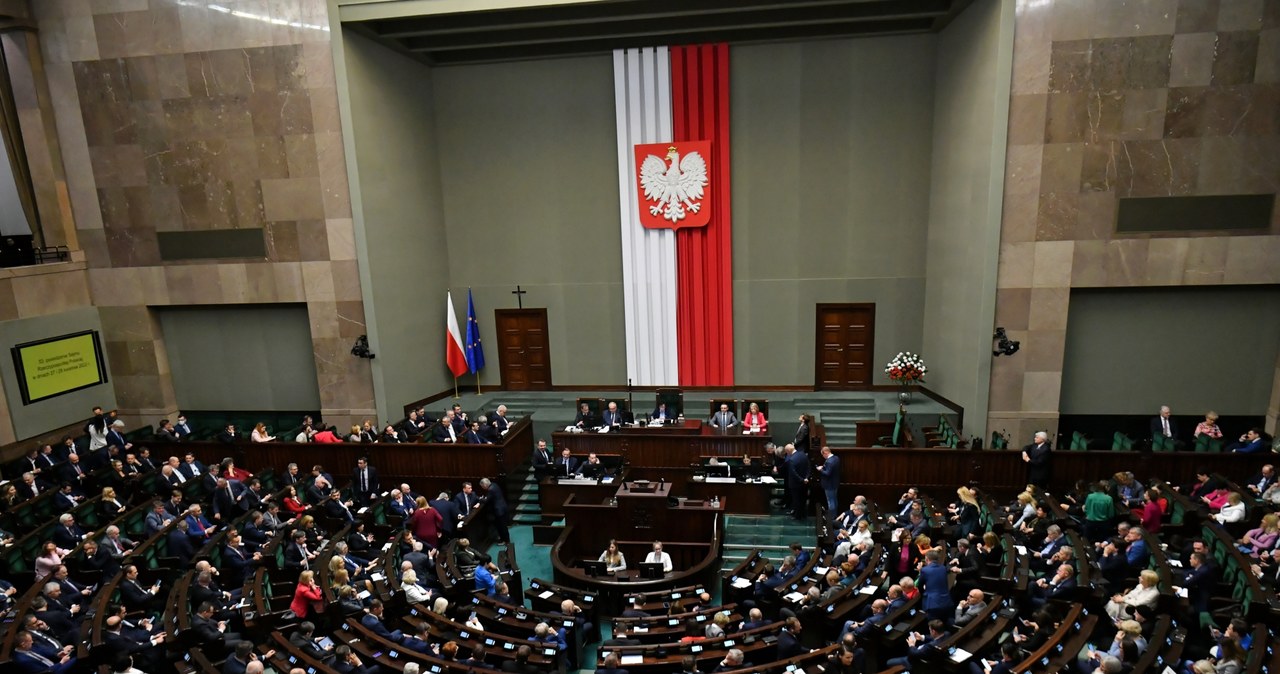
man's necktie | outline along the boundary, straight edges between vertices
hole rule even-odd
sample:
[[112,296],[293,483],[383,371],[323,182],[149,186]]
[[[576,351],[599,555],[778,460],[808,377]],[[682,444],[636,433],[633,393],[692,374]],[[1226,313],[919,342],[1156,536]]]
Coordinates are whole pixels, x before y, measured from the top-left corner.
[[28,650],[26,654],[47,667],[54,668],[54,663],[33,650]]
[[368,492],[367,468],[366,470],[362,470],[362,491]]
[[1165,437],[1170,437],[1170,430],[1169,423],[1167,418],[1162,417],[1163,433]]

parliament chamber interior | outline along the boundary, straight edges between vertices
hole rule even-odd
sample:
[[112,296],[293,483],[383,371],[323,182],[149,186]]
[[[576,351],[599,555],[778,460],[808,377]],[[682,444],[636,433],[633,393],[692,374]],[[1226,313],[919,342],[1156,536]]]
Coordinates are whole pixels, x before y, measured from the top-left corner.
[[1280,3],[1269,0],[220,0],[0,0],[0,347],[0,642],[0,671],[42,674],[474,674],[480,672],[642,674],[1280,674],[1280,440]]

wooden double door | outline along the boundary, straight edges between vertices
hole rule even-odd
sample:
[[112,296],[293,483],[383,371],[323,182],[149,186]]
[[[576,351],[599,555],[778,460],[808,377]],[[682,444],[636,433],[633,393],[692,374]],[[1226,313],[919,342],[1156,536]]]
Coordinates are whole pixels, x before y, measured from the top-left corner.
[[546,308],[538,309],[495,309],[495,322],[497,334],[502,388],[509,391],[552,390],[551,363]]
[[815,388],[821,390],[832,390],[866,388],[872,386],[875,324],[875,303],[858,303],[854,304],[818,304],[816,310],[816,363]]

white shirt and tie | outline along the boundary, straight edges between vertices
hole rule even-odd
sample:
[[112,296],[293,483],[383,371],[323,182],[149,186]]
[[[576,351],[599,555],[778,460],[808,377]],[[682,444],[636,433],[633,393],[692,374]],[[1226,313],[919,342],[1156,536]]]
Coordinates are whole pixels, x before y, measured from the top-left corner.
[[1171,436],[1171,431],[1168,417],[1161,416],[1162,430],[1163,436],[1167,438]]
[[367,493],[368,493],[368,468],[361,469],[361,491]]

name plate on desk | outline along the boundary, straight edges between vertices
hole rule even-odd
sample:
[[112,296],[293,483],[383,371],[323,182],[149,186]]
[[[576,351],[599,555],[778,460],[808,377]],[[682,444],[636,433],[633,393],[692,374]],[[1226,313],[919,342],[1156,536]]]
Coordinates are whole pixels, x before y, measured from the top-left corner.
[[709,476],[705,478],[705,482],[709,484],[735,484],[738,480],[733,477],[711,477]]
[[558,484],[567,485],[583,486],[596,485],[598,480],[591,478],[565,478],[557,480]]

